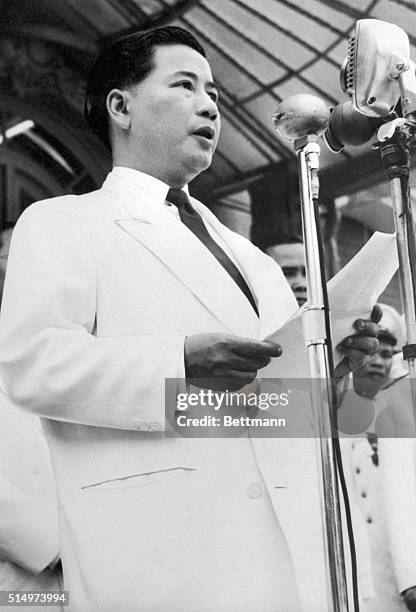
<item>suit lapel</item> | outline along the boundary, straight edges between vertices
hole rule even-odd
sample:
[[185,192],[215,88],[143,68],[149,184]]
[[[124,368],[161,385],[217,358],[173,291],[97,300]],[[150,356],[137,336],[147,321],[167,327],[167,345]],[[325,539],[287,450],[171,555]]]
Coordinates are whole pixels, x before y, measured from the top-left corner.
[[189,229],[175,219],[168,209],[150,204],[140,197],[137,189],[132,190],[121,185],[122,181],[117,181],[117,187],[115,191],[114,182],[107,180],[104,186],[117,199],[125,214],[113,219],[117,226],[144,246],[163,262],[165,266],[183,282],[195,296],[227,329],[231,333],[258,338],[259,321],[250,304],[234,281],[211,253]]

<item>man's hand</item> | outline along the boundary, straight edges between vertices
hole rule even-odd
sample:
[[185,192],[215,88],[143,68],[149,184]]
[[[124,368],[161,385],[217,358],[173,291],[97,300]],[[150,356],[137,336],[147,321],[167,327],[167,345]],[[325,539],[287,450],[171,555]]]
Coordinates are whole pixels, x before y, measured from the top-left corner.
[[372,311],[370,320],[359,319],[353,322],[353,326],[357,333],[346,338],[339,344],[337,348],[343,356],[343,358],[336,368],[335,374],[338,379],[361,366],[366,358],[371,355],[377,350],[378,344],[377,337],[379,332],[378,323],[382,316],[382,309],[376,304]]
[[241,388],[255,379],[257,374],[257,370],[264,367],[270,363],[272,357],[279,357],[282,353],[281,347],[273,342],[255,340],[222,333],[204,333],[186,337],[185,343],[185,361],[186,379],[192,379],[192,384],[200,387],[215,390],[227,390],[234,391]]
[[405,604],[408,609],[412,611],[416,611],[416,586],[412,586],[401,593],[401,595]]

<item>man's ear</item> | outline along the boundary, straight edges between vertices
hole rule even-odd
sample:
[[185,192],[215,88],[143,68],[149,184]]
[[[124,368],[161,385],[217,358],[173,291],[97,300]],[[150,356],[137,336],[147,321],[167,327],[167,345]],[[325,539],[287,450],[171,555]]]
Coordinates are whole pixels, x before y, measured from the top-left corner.
[[127,130],[130,126],[129,99],[129,93],[127,90],[113,89],[108,93],[106,101],[107,110],[112,121],[123,130]]

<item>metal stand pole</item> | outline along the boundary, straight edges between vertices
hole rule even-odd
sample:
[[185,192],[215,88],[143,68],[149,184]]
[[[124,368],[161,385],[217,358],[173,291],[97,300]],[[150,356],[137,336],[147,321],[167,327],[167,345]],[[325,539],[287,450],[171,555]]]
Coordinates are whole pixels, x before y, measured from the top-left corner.
[[403,308],[405,316],[407,339],[407,343],[403,348],[403,355],[408,363],[410,375],[414,421],[416,425],[416,320],[415,316],[416,292],[416,245],[415,228],[409,196],[408,182],[409,176],[409,153],[406,134],[398,130],[391,138],[386,140],[379,145],[381,155],[389,176],[394,217],[399,264],[399,277]]
[[330,412],[333,405],[329,352],[331,348],[326,332],[325,322],[323,278],[323,264],[320,260],[320,256],[314,202],[318,195],[319,147],[316,136],[309,136],[295,141],[294,146],[298,155],[306,269],[309,306],[305,310],[303,317],[304,335],[308,352],[311,380],[315,435],[319,436],[320,446],[321,478],[321,502],[325,543],[328,602],[330,612],[349,612],[348,602],[338,485],[337,464],[332,441],[333,431]]

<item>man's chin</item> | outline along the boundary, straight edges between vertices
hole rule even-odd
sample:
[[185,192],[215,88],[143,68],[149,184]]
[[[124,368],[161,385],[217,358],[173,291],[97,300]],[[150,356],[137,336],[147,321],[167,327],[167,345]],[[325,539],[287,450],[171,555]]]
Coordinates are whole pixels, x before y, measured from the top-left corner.
[[212,154],[209,152],[203,152],[198,155],[191,156],[186,160],[185,165],[188,170],[192,174],[194,178],[204,171],[208,169],[212,162]]
[[298,303],[299,307],[303,306],[306,301],[307,301],[307,297],[303,295],[296,295],[296,293],[295,292],[295,296]]

